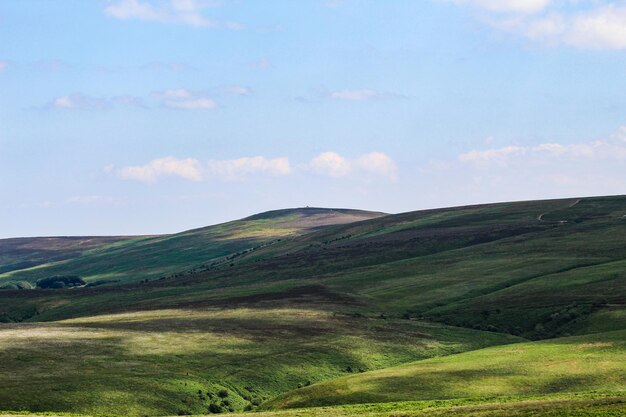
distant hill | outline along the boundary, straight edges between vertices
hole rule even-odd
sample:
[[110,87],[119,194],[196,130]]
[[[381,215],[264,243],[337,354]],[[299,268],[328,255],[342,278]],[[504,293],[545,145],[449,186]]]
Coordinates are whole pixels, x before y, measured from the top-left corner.
[[203,268],[228,261],[227,257],[241,255],[241,251],[253,250],[280,240],[312,232],[324,227],[380,217],[386,214],[358,210],[313,208],[309,207],[272,211],[255,215],[244,219],[169,235],[134,237],[97,237],[93,238],[75,237],[25,238],[0,240],[0,286],[21,281],[32,283],[40,279],[56,275],[79,275],[89,283],[106,284],[133,282],[187,272],[195,268]]
[[39,265],[66,260],[80,256],[83,252],[135,238],[131,236],[84,236],[70,237],[35,237],[0,239],[0,274],[34,267]]

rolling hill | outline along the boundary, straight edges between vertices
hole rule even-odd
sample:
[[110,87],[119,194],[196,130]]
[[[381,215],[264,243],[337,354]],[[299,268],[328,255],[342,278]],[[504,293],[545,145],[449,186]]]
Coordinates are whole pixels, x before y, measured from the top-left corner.
[[268,408],[296,408],[350,404],[462,398],[480,398],[515,397],[582,392],[602,392],[625,395],[626,389],[626,331],[618,331],[598,334],[552,339],[539,342],[523,343],[487,348],[469,352],[426,360],[356,375],[348,376],[296,390],[278,397],[267,404]]
[[[215,226],[171,235],[121,241],[85,251],[69,259],[1,275],[7,282],[60,274],[78,274],[91,283],[108,279],[108,285],[56,290],[0,290],[0,355],[1,409],[99,414],[158,415],[236,411],[325,405],[330,415],[394,415],[393,406],[407,415],[421,415],[427,407],[436,415],[457,415],[459,405],[470,415],[560,415],[598,415],[623,412],[626,314],[626,196],[616,196],[477,205],[387,215],[359,211],[306,208],[274,211]],[[320,410],[307,409],[296,415],[322,415]],[[362,402],[378,402],[370,410]]]
[[[0,260],[0,284],[21,281],[33,283],[39,279],[57,275],[81,275],[88,283],[109,284],[132,282],[185,272],[195,268],[205,268],[210,265],[228,261],[227,256],[238,256],[241,251],[253,250],[291,236],[310,232],[327,226],[378,217],[385,214],[357,210],[335,209],[301,208],[274,211],[260,214],[237,221],[187,231],[171,235],[151,236],[128,238],[41,238],[0,240],[1,253]],[[40,250],[24,254],[26,248]],[[16,257],[26,261],[15,261]]]

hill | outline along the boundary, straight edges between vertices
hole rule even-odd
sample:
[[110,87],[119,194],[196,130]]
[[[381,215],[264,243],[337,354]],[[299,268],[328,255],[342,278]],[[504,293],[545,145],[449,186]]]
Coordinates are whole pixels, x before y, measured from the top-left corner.
[[[186,272],[196,268],[206,268],[212,264],[228,261],[227,256],[236,257],[243,251],[253,250],[285,238],[307,233],[328,226],[383,216],[385,214],[357,210],[306,208],[298,208],[263,213],[244,219],[169,235],[128,238],[103,238],[87,240],[83,238],[45,238],[0,240],[3,255],[0,259],[0,282],[8,283],[22,281],[33,283],[39,279],[57,275],[79,275],[89,283],[106,284],[132,282]],[[25,254],[23,248],[29,245],[40,250]],[[15,258],[23,260],[18,262]]]
[[[7,381],[6,389],[0,388],[0,402],[7,409],[105,414],[154,415],[209,412],[212,403],[222,411],[250,408],[344,403],[342,381],[362,381],[345,391],[351,402],[451,399],[484,402],[484,397],[521,401],[536,396],[592,391],[583,408],[603,410],[602,396],[624,396],[620,389],[626,326],[626,196],[617,196],[478,205],[412,212],[393,215],[307,208],[263,213],[242,220],[168,236],[116,243],[40,269],[47,273],[78,272],[92,282],[117,274],[118,284],[69,289],[3,290],[0,295],[0,368],[0,380]],[[477,405],[473,412],[511,410],[508,406]],[[562,409],[540,398],[538,407]],[[538,411],[520,404],[515,410]],[[333,409],[339,416],[352,411]],[[620,410],[619,402],[606,407]]]
[[135,238],[130,236],[85,236],[83,237],[44,237],[0,239],[0,274],[34,267],[39,265],[62,261],[80,256],[83,252]]
[[372,369],[378,369],[414,360],[518,341],[515,337],[447,326],[401,320],[369,319],[333,314],[334,306],[310,302],[282,303],[278,306],[203,308],[184,308],[92,316],[54,322],[7,324],[0,326],[0,403],[5,410],[53,411],[105,415],[141,416],[146,415],[173,415],[179,413],[206,413],[213,403],[221,411],[238,410],[257,406],[281,393],[306,385]]
[[413,363],[341,378],[307,387],[282,395],[270,402],[266,407],[295,408],[349,404],[463,398],[487,398],[542,395],[567,392],[603,392],[625,395],[626,388],[626,331],[564,338],[494,347],[444,357],[429,359]]

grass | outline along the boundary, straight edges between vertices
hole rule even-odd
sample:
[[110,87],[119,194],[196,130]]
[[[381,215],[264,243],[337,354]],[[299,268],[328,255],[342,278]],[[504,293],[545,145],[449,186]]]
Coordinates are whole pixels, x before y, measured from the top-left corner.
[[[86,251],[129,240],[133,238],[125,236],[97,237],[57,237],[23,238],[0,239],[0,274],[5,274],[9,272],[30,268],[40,265],[76,258]],[[18,283],[25,288],[31,288],[27,283]]]
[[[345,223],[377,214],[319,209],[276,211],[225,224],[170,236],[115,243],[57,263],[6,273],[2,280],[29,279],[62,272],[83,275],[89,280],[120,280],[118,284],[66,290],[0,291],[0,332],[0,381],[1,408],[100,414],[160,415],[191,412],[206,413],[211,403],[236,411],[259,404],[288,407],[373,402],[379,405],[352,405],[329,409],[330,415],[453,415],[599,415],[623,411],[623,402],[595,397],[623,396],[626,330],[626,219],[626,196],[497,204],[413,212]],[[324,415],[316,408],[275,414],[289,416]],[[567,395],[592,391],[587,398]],[[219,390],[228,390],[228,398],[218,397]],[[538,398],[547,394],[558,394],[559,398]],[[145,279],[169,273],[166,279]]]
[[[240,410],[251,404],[256,405],[291,389],[353,373],[382,368],[409,361],[516,341],[513,337],[419,322],[359,318],[334,315],[325,311],[292,306],[275,309],[242,308],[230,309],[183,309],[148,311],[80,318],[50,323],[16,324],[5,325],[0,330],[0,402],[3,408],[95,414],[152,415],[175,414],[179,412],[206,413],[212,401],[225,409]],[[220,390],[228,390],[227,404],[217,396]]]
[[626,409],[626,397],[618,396],[586,395],[568,395],[533,397],[511,397],[495,399],[472,399],[382,403],[363,404],[331,407],[316,407],[301,409],[255,413],[260,417],[319,417],[323,416],[338,417],[367,416],[367,417],[454,416],[492,417],[499,416],[540,416],[563,417],[622,416]]
[[[244,219],[175,234],[123,240],[111,245],[86,245],[88,250],[71,252],[75,256],[69,256],[69,248],[62,258],[49,257],[42,261],[32,264],[25,264],[20,268],[12,268],[4,263],[15,264],[15,260],[0,259],[0,282],[8,283],[21,281],[34,282],[39,279],[56,275],[81,275],[87,282],[117,284],[159,278],[199,269],[206,269],[212,265],[226,263],[247,251],[260,248],[281,239],[309,232],[324,226],[378,217],[384,214],[354,210],[320,209],[308,208],[285,210],[278,215],[271,212]],[[18,239],[0,240],[0,246],[19,254]]]
[[[449,417],[453,416],[488,417],[503,416],[536,417],[540,416],[551,417],[613,417],[623,416],[626,411],[626,397],[621,396],[583,395],[573,395],[546,396],[538,397],[486,399],[472,399],[429,401],[365,404],[329,407],[318,407],[292,410],[257,412],[252,415],[260,417],[354,417],[358,416],[371,417],[401,417],[436,416]],[[0,413],[0,417],[46,416],[51,417],[88,417],[87,415],[50,413],[40,414],[14,412]],[[233,417],[249,416],[249,413],[242,414],[234,413]]]
[[368,403],[441,399],[510,396],[527,396],[556,393],[586,392],[590,391],[626,394],[626,331],[606,333],[492,347],[445,357],[434,358],[362,374],[344,377],[281,395],[269,403],[267,407],[292,408],[360,403]]

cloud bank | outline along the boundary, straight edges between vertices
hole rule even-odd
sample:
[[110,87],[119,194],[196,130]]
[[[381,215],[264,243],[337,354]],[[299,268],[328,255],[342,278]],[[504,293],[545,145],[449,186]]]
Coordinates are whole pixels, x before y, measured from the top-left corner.
[[167,177],[174,177],[185,180],[194,181],[216,180],[227,181],[239,181],[262,176],[279,177],[291,175],[295,173],[306,174],[312,173],[316,175],[335,178],[348,177],[360,179],[382,178],[394,182],[397,178],[397,168],[395,162],[387,155],[381,152],[372,152],[353,158],[346,158],[334,152],[324,152],[314,157],[306,164],[294,167],[288,157],[268,158],[264,156],[241,157],[236,159],[210,160],[204,164],[194,158],[179,159],[170,156],[153,160],[143,165],[129,166],[117,170],[111,165],[105,167],[104,172],[108,174],[114,174],[123,179],[149,183],[153,183]]

